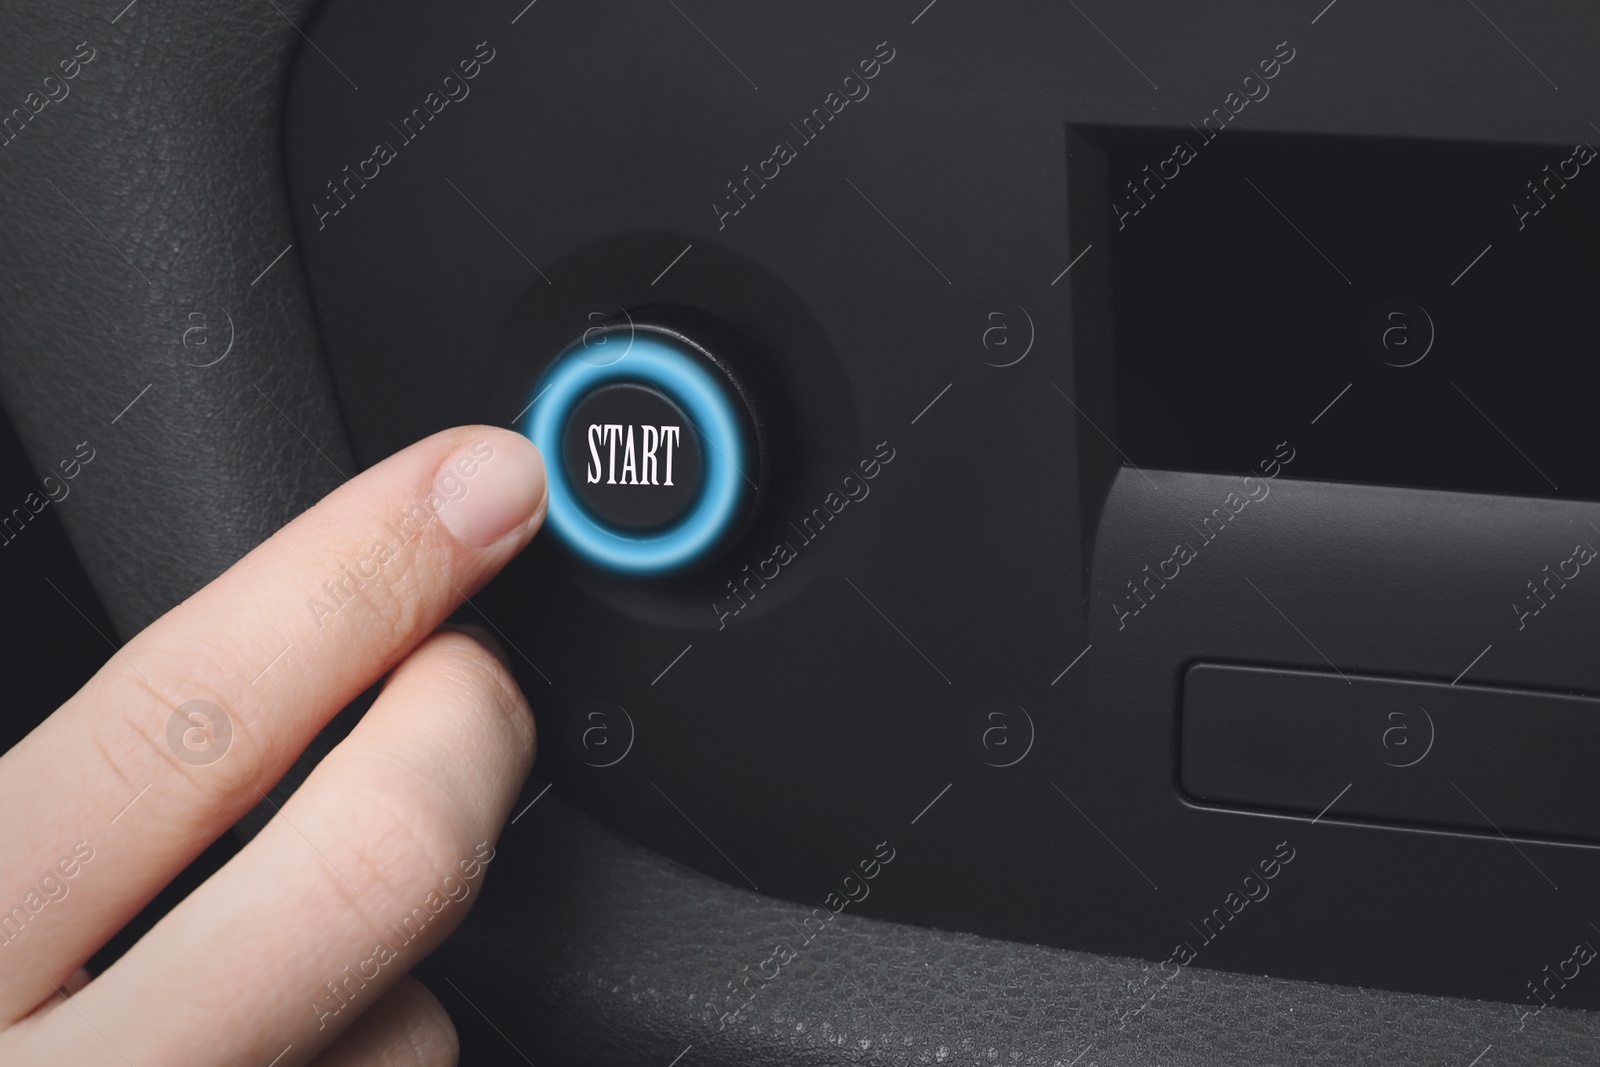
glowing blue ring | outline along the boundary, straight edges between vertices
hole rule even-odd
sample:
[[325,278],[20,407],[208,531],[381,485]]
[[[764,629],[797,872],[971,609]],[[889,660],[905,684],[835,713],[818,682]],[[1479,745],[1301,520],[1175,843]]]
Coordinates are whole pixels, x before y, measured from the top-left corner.
[[[594,365],[580,357],[587,348],[579,342],[561,355],[540,384],[533,404],[520,429],[545,454],[549,491],[548,521],[553,530],[584,558],[611,569],[636,574],[668,572],[686,565],[713,547],[736,519],[742,499],[742,479],[746,453],[739,417],[718,379],[694,356],[664,336],[637,331],[623,357],[605,365]],[[698,500],[687,515],[666,530],[643,535],[615,530],[592,517],[570,487],[562,457],[562,440],[567,420],[578,402],[604,384],[633,381],[657,388],[683,408],[705,440],[703,483]]]

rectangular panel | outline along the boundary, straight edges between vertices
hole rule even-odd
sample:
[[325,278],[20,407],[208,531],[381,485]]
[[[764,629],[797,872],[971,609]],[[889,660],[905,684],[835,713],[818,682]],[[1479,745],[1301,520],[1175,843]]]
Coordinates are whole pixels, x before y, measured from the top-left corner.
[[[1168,131],[1106,131],[1109,204],[1096,205],[1111,221],[1119,444],[1138,465],[1215,472],[1248,472],[1267,446],[1341,399],[1316,428],[1327,444],[1304,459],[1297,476],[1431,488],[1600,499],[1600,467],[1588,463],[1570,428],[1588,423],[1600,375],[1594,363],[1571,358],[1591,333],[1596,278],[1600,278],[1600,186],[1593,130],[1578,126],[1571,142],[1539,146],[1256,134],[1198,118]],[[1243,128],[1280,105],[1304,70],[1287,66],[1267,99],[1250,107],[1235,125]]]
[[1195,799],[1216,803],[1318,814],[1332,802],[1331,815],[1539,836],[1600,839],[1600,776],[1593,770],[1600,753],[1600,701],[1585,697],[1305,671],[1198,664],[1187,670],[1183,689],[1180,755],[1182,787]]

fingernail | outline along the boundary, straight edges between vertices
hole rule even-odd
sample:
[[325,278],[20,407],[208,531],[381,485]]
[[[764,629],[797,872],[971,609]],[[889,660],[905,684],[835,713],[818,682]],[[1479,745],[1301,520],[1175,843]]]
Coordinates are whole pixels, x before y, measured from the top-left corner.
[[453,453],[436,472],[429,506],[437,511],[441,522],[457,541],[473,547],[488,547],[518,528],[544,509],[547,487],[545,464],[537,448],[523,436],[506,430],[482,437]]

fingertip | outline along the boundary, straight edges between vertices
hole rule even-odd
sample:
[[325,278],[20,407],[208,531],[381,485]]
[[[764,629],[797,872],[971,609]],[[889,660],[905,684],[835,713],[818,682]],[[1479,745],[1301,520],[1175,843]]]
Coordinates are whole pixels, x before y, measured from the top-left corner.
[[314,1062],[320,1067],[454,1067],[459,1063],[460,1046],[459,1036],[446,1010],[435,996],[416,978],[408,975],[397,982],[379,1002],[334,1041]]
[[442,625],[441,630],[458,632],[471,638],[484,647],[508,672],[512,670],[512,664],[502,644],[488,629],[476,623],[470,622],[452,622]]
[[522,435],[502,428],[483,427],[442,462],[435,473],[429,499],[429,508],[436,510],[443,525],[457,541],[470,547],[486,548],[525,528],[537,528],[548,507],[548,481],[544,459],[535,445]]
[[531,708],[518,683],[503,645],[485,629],[471,622],[447,624],[409,656],[396,673],[410,674],[412,682],[443,687],[457,708],[477,710],[501,722],[501,750],[514,754],[523,777],[529,772],[537,749],[537,732]]

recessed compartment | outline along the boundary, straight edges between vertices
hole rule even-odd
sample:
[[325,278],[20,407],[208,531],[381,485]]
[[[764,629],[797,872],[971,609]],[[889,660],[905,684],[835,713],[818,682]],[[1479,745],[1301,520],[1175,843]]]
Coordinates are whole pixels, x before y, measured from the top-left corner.
[[1118,444],[1138,465],[1209,472],[1246,472],[1269,446],[1292,433],[1316,435],[1296,463],[1296,476],[1416,487],[1600,499],[1600,468],[1581,444],[1600,385],[1593,310],[1600,304],[1600,170],[1587,126],[1573,129],[1573,143],[1526,146],[1257,134],[1208,126],[1157,132],[1105,131],[1086,135],[1105,152],[1113,270],[1111,302]]

